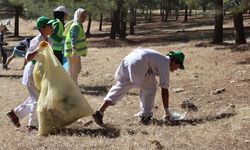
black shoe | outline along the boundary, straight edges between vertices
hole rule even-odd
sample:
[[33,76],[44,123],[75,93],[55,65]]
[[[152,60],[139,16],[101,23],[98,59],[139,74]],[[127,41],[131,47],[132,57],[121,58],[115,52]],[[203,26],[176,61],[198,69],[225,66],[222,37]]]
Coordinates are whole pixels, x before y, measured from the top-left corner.
[[27,131],[30,132],[34,131],[38,131],[38,128],[34,126],[27,126]]
[[96,111],[95,114],[92,115],[93,119],[94,119],[95,123],[101,126],[104,125],[103,120],[103,113],[102,115],[100,111]]
[[15,127],[19,128],[21,125],[19,121],[19,119],[16,115],[12,109],[11,111],[7,112],[7,115]]
[[10,68],[9,69],[7,65],[3,65],[2,68],[6,70],[9,70]]
[[140,122],[145,125],[148,125],[150,123],[151,119],[152,116],[140,116],[141,121]]

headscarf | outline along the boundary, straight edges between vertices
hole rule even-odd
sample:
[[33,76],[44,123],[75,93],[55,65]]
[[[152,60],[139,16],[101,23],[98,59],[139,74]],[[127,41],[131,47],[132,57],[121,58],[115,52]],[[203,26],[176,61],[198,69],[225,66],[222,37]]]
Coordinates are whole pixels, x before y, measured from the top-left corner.
[[80,23],[80,17],[83,12],[85,12],[85,10],[81,8],[79,8],[75,11],[74,16],[74,21],[79,21]]

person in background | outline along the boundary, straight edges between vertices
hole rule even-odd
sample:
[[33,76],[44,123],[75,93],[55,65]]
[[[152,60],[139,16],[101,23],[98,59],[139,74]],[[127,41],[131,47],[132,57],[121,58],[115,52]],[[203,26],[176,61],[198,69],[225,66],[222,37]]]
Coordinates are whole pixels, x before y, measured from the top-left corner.
[[173,72],[179,68],[184,70],[184,64],[183,66],[185,56],[182,52],[178,50],[174,51],[170,51],[170,54],[164,55],[155,50],[151,49],[139,48],[133,51],[126,56],[122,61],[117,70],[115,74],[116,84],[112,86],[105,98],[100,108],[92,115],[96,123],[101,126],[104,124],[103,119],[104,111],[110,106],[115,105],[133,86],[140,89],[139,95],[140,101],[140,111],[138,114],[142,123],[146,125],[150,123],[151,118],[153,115],[154,102],[157,88],[155,76],[159,76],[159,85],[161,88],[161,93],[163,105],[165,112],[164,120],[171,116],[171,112],[169,110],[169,84],[170,72]]
[[64,56],[68,58],[68,64],[69,62],[68,70],[69,74],[75,83],[78,84],[78,76],[81,70],[81,56],[86,56],[87,52],[87,44],[86,37],[82,23],[84,23],[86,19],[86,12],[84,9],[80,8],[76,10],[74,14],[74,18],[73,22],[69,28],[68,32],[66,34],[65,47],[64,52]]
[[[25,57],[26,52],[29,47],[30,43],[30,42],[32,38],[25,38],[25,39],[19,42],[14,46],[12,55],[7,58],[7,61],[5,65],[8,69],[9,62],[10,63],[16,56],[21,57]],[[22,70],[23,70],[27,62],[26,63],[26,59],[24,59],[24,64],[23,62]]]
[[65,36],[63,35],[65,22],[63,22],[67,19],[68,13],[68,11],[65,6],[58,6],[53,12],[54,20],[55,20],[52,25],[53,29],[53,32],[51,36],[50,37],[52,41],[53,45],[52,49],[53,49],[55,55],[61,64],[63,65],[63,52],[64,48]]
[[2,68],[7,70],[8,68],[5,64],[7,60],[7,56],[8,57],[3,47],[4,46],[8,45],[8,43],[6,42],[4,42],[4,37],[3,35],[9,31],[5,25],[0,25],[0,47],[2,58]]
[[48,36],[52,34],[52,26],[53,20],[45,16],[42,16],[38,18],[36,22],[36,26],[40,33],[30,41],[30,46],[28,50],[27,51],[25,58],[28,62],[25,66],[23,75],[23,79],[22,83],[27,87],[29,93],[29,97],[21,104],[7,113],[8,118],[9,117],[12,122],[14,126],[19,127],[21,126],[19,120],[23,118],[27,115],[29,115],[29,119],[27,129],[28,127],[28,131],[37,130],[38,128],[38,120],[36,112],[37,102],[37,101],[39,97],[40,91],[36,88],[33,77],[33,72],[36,61],[32,59],[37,55],[40,48],[40,44],[44,41],[49,42],[47,43],[52,44],[51,40]]

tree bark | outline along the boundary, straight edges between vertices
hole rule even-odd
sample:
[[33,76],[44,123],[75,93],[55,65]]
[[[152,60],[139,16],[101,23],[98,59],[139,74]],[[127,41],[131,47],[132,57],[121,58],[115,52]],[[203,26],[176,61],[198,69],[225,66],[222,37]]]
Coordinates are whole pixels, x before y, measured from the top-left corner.
[[234,14],[234,27],[236,32],[236,36],[235,43],[236,45],[245,44],[246,44],[246,40],[245,35],[243,21],[243,14],[242,12],[238,12]]
[[133,35],[134,35],[134,28],[135,22],[134,24],[135,18],[135,10],[132,6],[130,9],[130,34]]
[[168,19],[169,15],[169,7],[168,2],[170,1],[166,0],[165,1],[165,16],[164,21],[165,23]]
[[20,6],[15,6],[15,23],[14,32],[14,36],[19,36],[19,19],[22,12],[22,7]]
[[188,7],[189,6],[185,5],[185,11],[184,22],[187,22],[188,18]]
[[223,43],[223,0],[214,0],[215,6],[215,25],[214,30],[213,43]]
[[99,31],[102,31],[102,27],[103,17],[103,11],[100,16]]
[[110,38],[112,39],[116,39],[117,30],[118,22],[119,22],[118,18],[118,14],[117,10],[115,10],[112,15],[111,27]]
[[122,39],[126,39],[126,22],[127,8],[126,10],[123,6],[121,9],[121,16],[120,14],[121,18],[121,23],[120,38]]
[[90,36],[90,30],[92,21],[92,17],[90,13],[88,18],[89,18],[86,34],[88,36]]
[[176,0],[176,10],[175,8],[176,19],[175,20],[177,21],[179,17],[179,0]]

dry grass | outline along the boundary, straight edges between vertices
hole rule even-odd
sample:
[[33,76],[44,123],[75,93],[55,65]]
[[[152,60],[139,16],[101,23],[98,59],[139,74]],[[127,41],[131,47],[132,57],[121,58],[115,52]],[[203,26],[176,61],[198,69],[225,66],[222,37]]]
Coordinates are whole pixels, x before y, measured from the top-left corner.
[[[107,40],[107,37],[99,38],[91,37],[89,40],[90,45],[88,57],[82,59],[82,70],[80,76],[81,91],[94,109],[98,108],[102,102],[103,98],[113,83],[113,73],[123,57],[138,46],[150,47],[158,50],[163,53],[167,53],[169,50],[176,49],[183,50],[186,54],[185,70],[176,72],[171,74],[170,95],[170,106],[180,111],[185,111],[180,106],[183,100],[190,99],[198,106],[198,112],[188,112],[186,120],[179,122],[171,122],[164,125],[160,120],[163,114],[162,104],[159,89],[156,98],[154,112],[154,120],[152,124],[148,126],[140,125],[137,118],[132,116],[139,111],[139,101],[137,96],[138,90],[134,89],[129,92],[116,106],[110,108],[106,111],[104,120],[107,124],[107,128],[102,128],[92,122],[87,125],[85,123],[91,121],[91,117],[84,118],[68,127],[59,134],[46,137],[39,137],[36,132],[31,133],[27,133],[25,127],[27,123],[27,118],[21,121],[22,125],[20,129],[15,129],[4,113],[23,101],[28,95],[26,88],[20,83],[22,71],[17,69],[22,67],[22,58],[16,58],[10,66],[12,69],[7,71],[0,69],[0,97],[1,101],[0,108],[0,126],[1,130],[0,137],[0,149],[23,149],[27,150],[36,149],[58,149],[62,150],[67,149],[237,149],[246,150],[250,148],[250,103],[249,99],[250,79],[250,64],[249,60],[250,56],[249,45],[244,46],[245,51],[231,51],[237,48],[231,44],[217,45],[208,44],[208,40],[204,40],[194,39],[186,42],[154,41],[139,42],[131,45],[126,42]],[[213,91],[221,88],[225,88],[225,92],[215,95],[209,94]],[[184,92],[174,93],[173,88],[184,88]],[[145,36],[136,36],[130,38],[135,41]],[[183,32],[182,36],[190,37],[189,33]],[[234,110],[228,106],[235,105]],[[113,47],[107,44],[113,43]],[[167,35],[175,34],[170,32]],[[250,20],[246,20],[249,25]]]

